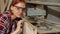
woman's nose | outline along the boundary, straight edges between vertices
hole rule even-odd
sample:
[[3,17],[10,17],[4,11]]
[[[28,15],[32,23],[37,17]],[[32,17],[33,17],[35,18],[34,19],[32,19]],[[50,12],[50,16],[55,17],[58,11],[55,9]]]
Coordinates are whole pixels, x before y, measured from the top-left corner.
[[19,11],[24,11],[21,9],[19,9]]
[[18,10],[20,11],[18,12],[23,13],[23,10],[21,9]]

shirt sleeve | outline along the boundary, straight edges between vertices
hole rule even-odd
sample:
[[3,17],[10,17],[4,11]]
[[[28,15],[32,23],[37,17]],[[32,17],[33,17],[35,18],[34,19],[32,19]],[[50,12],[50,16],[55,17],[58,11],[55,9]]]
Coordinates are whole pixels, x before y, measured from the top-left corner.
[[9,28],[8,29],[9,26],[8,18],[6,14],[0,14],[0,34],[4,34],[9,32],[9,29],[8,31]]

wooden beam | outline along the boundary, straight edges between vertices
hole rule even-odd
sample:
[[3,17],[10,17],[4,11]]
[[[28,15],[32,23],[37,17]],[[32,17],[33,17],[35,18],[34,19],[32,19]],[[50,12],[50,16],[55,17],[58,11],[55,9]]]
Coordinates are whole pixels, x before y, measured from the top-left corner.
[[49,2],[45,2],[37,1],[26,1],[26,3],[38,4],[46,5],[53,6],[59,6],[60,8],[60,3]]

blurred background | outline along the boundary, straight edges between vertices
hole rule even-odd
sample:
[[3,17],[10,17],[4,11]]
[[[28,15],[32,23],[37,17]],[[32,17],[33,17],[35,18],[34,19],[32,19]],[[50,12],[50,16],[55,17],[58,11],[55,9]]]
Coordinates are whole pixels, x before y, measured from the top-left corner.
[[[35,24],[36,21],[35,19],[37,19],[39,21],[38,19],[41,17],[42,19],[47,19],[48,21],[51,20],[51,22],[57,23],[60,24],[60,5],[59,4],[60,4],[60,0],[25,0],[27,4],[26,6],[27,6],[27,13],[26,13],[26,16],[29,16],[27,18],[31,18],[30,22],[32,22],[32,24]],[[12,2],[12,0],[0,0],[0,13],[2,13],[5,12],[6,10],[9,10],[10,3]],[[51,6],[51,5],[56,5],[56,6]],[[38,26],[40,26],[40,24],[38,23]],[[42,3],[39,3],[39,2],[42,2]],[[36,16],[35,18],[33,17]],[[31,3],[30,1],[32,1]],[[48,3],[46,3],[47,1]],[[35,3],[35,2],[37,2]],[[50,3],[52,3],[50,4]],[[31,16],[33,16],[31,17]],[[37,17],[37,16],[39,16]],[[29,1],[29,2],[28,1]],[[46,3],[46,4],[45,3]],[[57,4],[58,3],[58,4]],[[37,11],[37,12],[36,11]],[[28,19],[29,20],[29,19]],[[35,20],[35,21],[34,20]],[[43,21],[43,20],[42,20]],[[50,23],[50,22],[49,22]],[[59,30],[60,30],[60,29]],[[56,33],[55,33],[56,34]],[[58,34],[59,34],[59,33]]]

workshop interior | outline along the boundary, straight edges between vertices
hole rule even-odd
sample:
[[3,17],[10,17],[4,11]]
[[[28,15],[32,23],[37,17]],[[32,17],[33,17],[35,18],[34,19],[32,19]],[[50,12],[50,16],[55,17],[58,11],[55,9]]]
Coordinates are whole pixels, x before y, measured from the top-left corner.
[[[26,20],[28,23],[29,24],[25,23],[25,26],[23,28],[23,34],[60,34],[60,0],[25,0],[26,4],[26,8],[25,13],[24,12],[22,18]],[[7,10],[9,10],[9,7],[12,1],[13,0],[0,0],[0,13],[3,13]],[[16,19],[19,20],[19,19],[20,18]],[[35,29],[32,29],[33,28]]]

